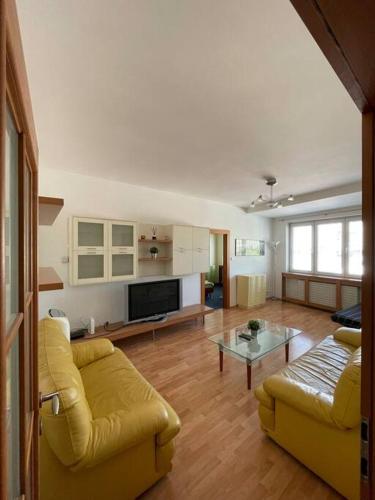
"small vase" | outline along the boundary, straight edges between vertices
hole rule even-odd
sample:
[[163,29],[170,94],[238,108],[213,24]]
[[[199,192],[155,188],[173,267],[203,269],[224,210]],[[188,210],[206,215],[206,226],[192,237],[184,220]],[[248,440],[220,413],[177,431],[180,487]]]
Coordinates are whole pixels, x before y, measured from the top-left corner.
[[157,258],[157,254],[156,253],[152,253],[151,255],[152,259],[156,260]]
[[253,337],[257,337],[258,333],[258,330],[251,330],[251,334]]

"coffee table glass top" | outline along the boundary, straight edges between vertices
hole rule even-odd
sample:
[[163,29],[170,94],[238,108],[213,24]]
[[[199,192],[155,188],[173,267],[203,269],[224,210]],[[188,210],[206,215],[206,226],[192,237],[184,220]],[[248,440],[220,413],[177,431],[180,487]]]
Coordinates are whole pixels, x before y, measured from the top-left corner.
[[246,324],[244,324],[232,329],[223,331],[222,333],[209,337],[209,340],[217,344],[220,350],[230,353],[243,359],[249,363],[263,357],[263,356],[283,345],[288,344],[290,340],[302,332],[297,329],[291,328],[276,324],[263,320],[257,320],[261,323],[261,327],[256,336],[250,340],[246,340],[238,336],[242,333],[250,334]]

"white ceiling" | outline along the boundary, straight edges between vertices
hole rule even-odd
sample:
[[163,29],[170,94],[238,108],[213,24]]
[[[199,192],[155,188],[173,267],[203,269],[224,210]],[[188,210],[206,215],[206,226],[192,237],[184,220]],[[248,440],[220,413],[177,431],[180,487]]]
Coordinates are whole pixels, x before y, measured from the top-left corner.
[[263,175],[278,176],[278,192],[300,194],[360,180],[361,142],[361,116],[299,18],[288,0],[46,0],[17,0],[22,34],[40,149],[40,166],[77,172],[222,201],[241,206],[246,205],[264,189]]

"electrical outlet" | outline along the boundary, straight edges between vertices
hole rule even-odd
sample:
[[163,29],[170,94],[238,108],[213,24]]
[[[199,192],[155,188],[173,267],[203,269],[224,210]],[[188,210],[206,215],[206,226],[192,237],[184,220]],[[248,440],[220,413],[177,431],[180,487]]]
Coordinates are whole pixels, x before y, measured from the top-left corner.
[[69,263],[69,258],[68,256],[64,256],[61,258],[61,262],[65,264]]

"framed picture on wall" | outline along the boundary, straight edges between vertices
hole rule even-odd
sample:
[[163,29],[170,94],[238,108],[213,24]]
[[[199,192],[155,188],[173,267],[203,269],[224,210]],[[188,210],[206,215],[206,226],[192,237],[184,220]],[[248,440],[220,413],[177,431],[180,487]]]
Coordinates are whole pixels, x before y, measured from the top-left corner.
[[235,239],[235,256],[265,256],[265,241],[261,240],[241,239]]

